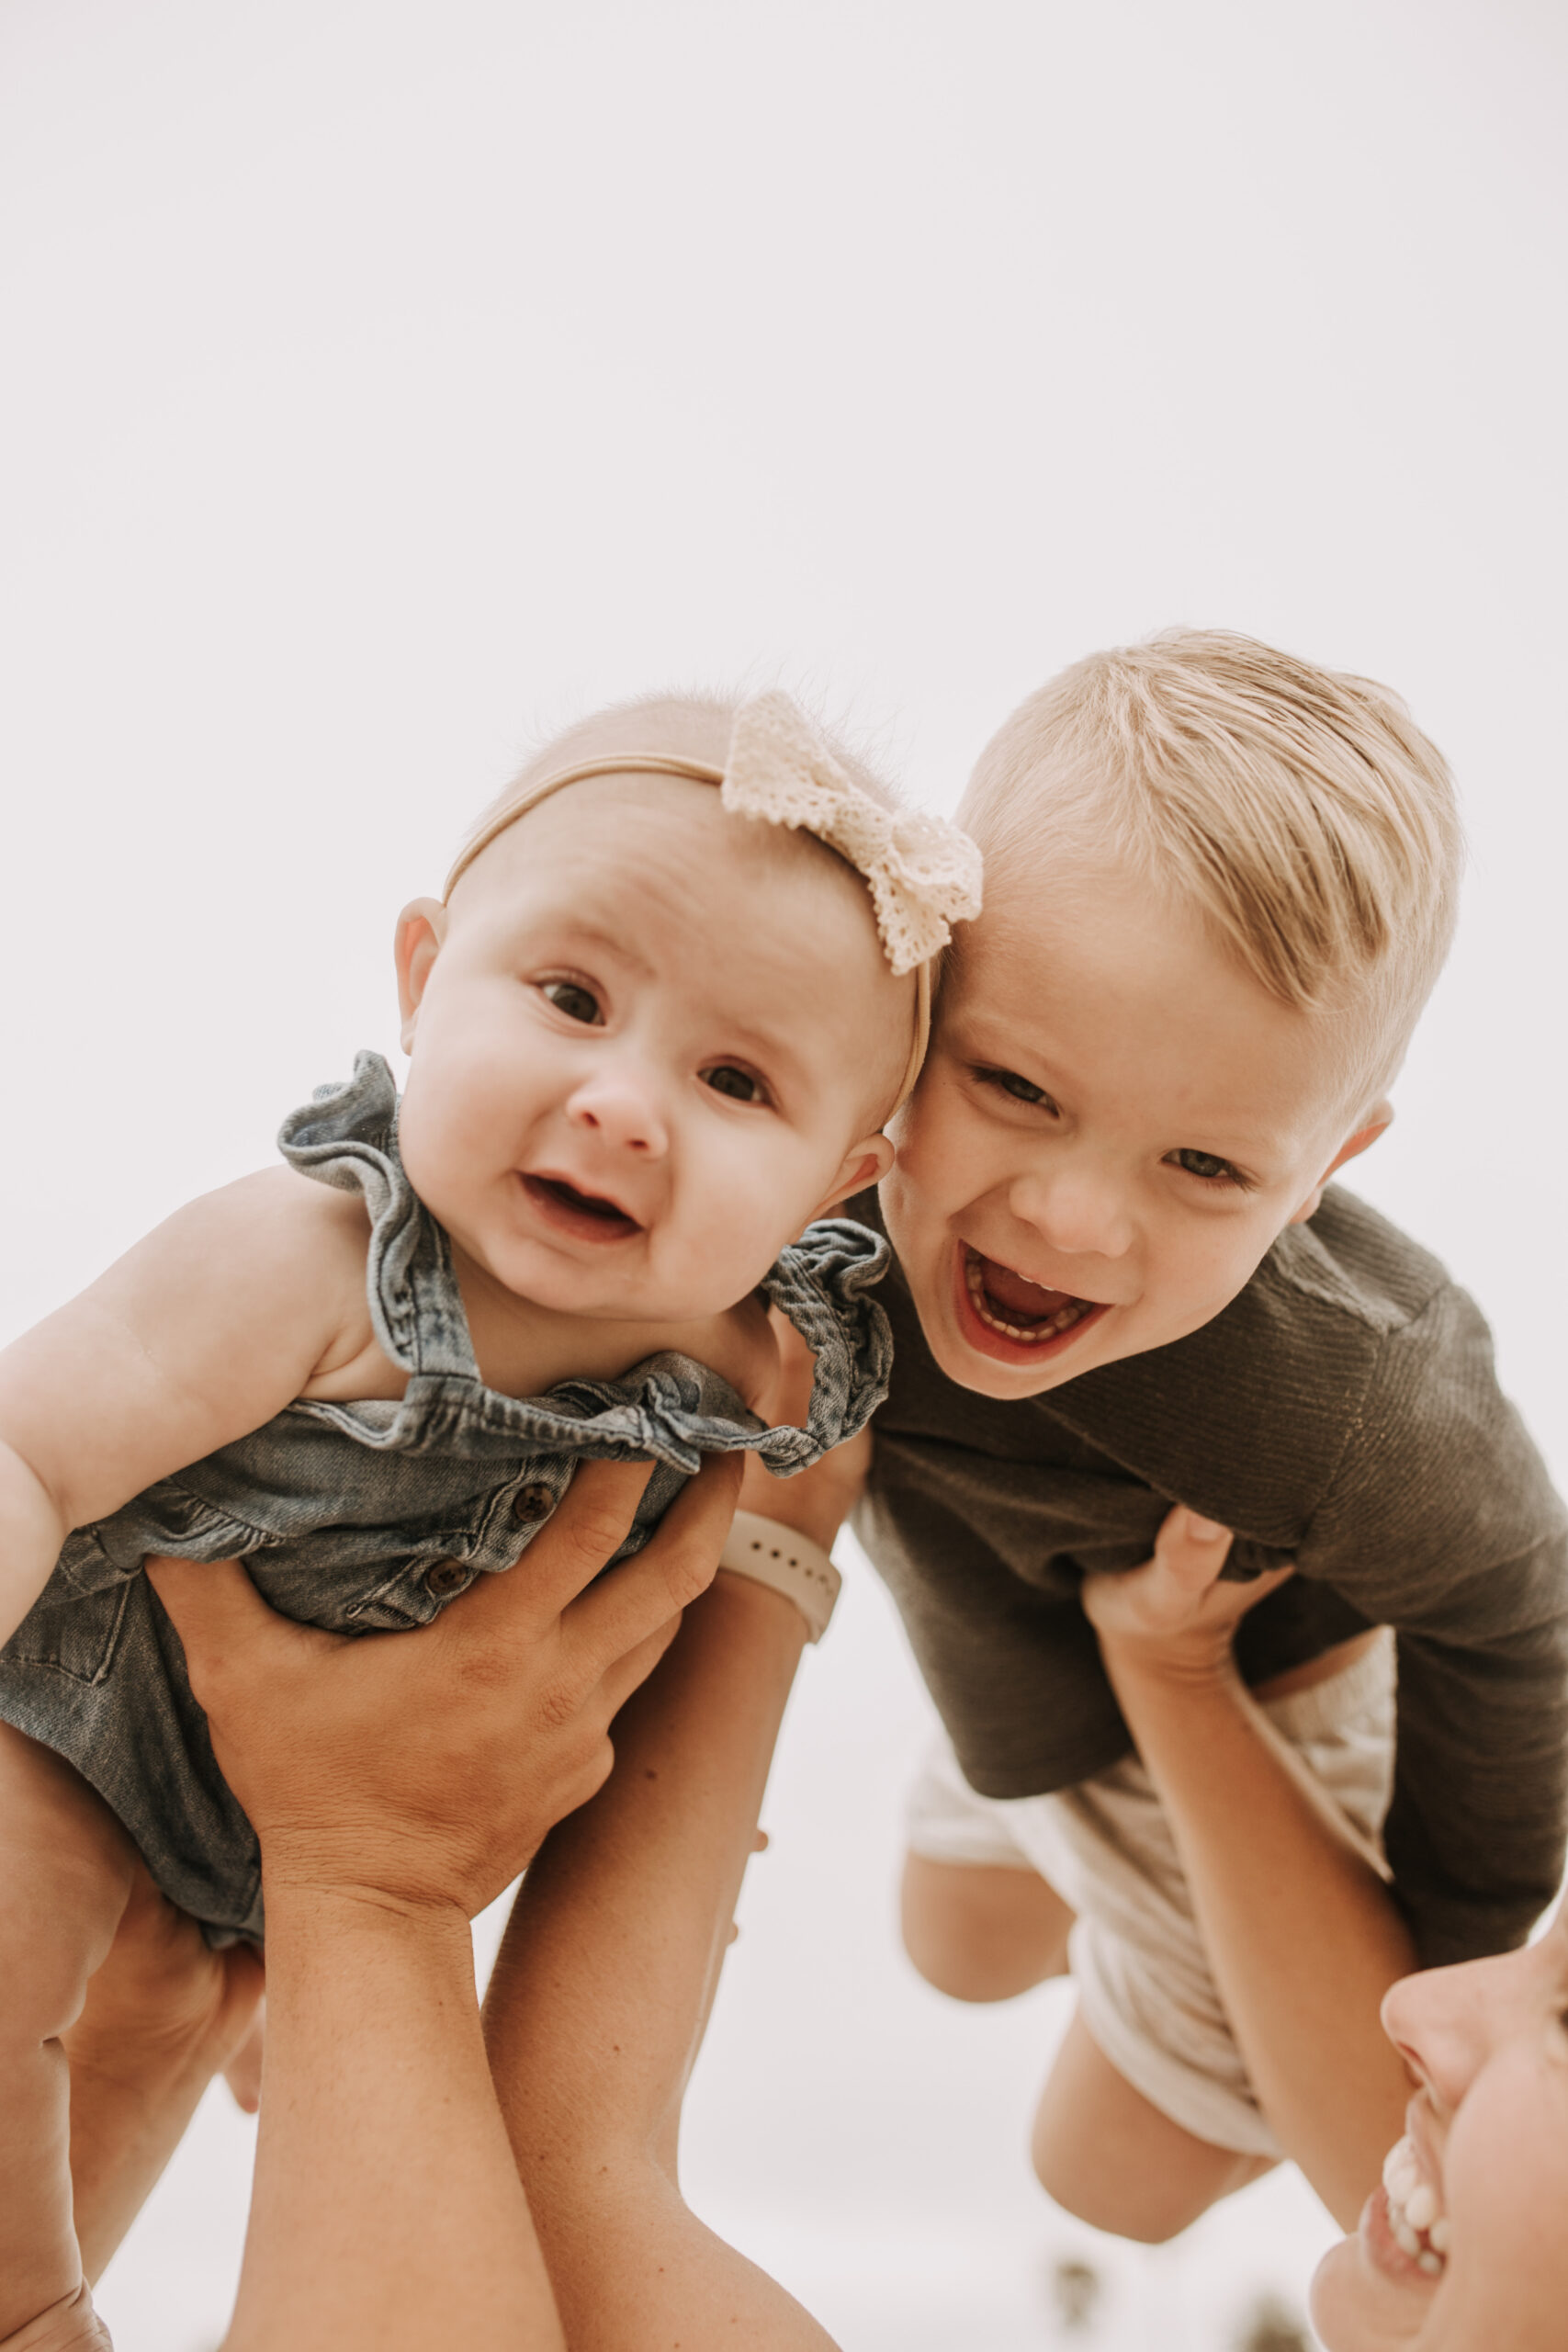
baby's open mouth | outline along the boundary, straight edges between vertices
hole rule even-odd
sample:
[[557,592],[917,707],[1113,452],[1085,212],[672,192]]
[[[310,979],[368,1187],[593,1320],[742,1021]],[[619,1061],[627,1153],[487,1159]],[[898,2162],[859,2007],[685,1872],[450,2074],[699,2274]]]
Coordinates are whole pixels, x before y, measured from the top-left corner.
[[526,1195],[555,1223],[590,1238],[620,1238],[641,1231],[639,1224],[610,1199],[583,1192],[564,1179],[525,1174],[520,1179]]
[[1406,2134],[1390,2152],[1383,2165],[1382,2182],[1391,2233],[1401,2250],[1428,2277],[1437,2278],[1444,2270],[1450,2247],[1450,2222],[1440,2208],[1437,2192],[1424,2177],[1413,2141]]
[[1096,1311],[1103,1304],[1038,1284],[966,1247],[964,1266],[965,1287],[976,1317],[985,1326],[1017,1343],[1042,1345],[1063,1335]]

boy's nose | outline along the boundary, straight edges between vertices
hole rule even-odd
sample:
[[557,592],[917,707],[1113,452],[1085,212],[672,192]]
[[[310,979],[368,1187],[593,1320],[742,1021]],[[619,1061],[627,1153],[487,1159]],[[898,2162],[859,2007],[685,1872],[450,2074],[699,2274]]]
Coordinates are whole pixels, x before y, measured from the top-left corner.
[[1133,1226],[1116,1188],[1104,1170],[1064,1155],[1048,1168],[1030,1170],[1010,1187],[1009,1204],[1015,1217],[1033,1229],[1049,1247],[1069,1256],[1123,1257],[1133,1243]]
[[570,1124],[597,1133],[607,1145],[650,1159],[662,1158],[669,1148],[668,1130],[651,1089],[627,1073],[605,1069],[588,1079],[572,1092],[565,1107]]

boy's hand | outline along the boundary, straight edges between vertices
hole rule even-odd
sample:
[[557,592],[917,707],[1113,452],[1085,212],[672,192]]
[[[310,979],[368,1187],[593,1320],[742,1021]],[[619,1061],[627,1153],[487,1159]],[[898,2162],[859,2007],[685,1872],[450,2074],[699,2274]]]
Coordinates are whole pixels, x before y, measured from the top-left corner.
[[185,1642],[193,1688],[209,1714],[217,1759],[258,1830],[270,1885],[282,1881],[416,1908],[456,1904],[470,1917],[503,1890],[557,1820],[594,1794],[611,1768],[610,1722],[674,1636],[682,1608],[708,1586],[734,1505],[738,1474],[732,1459],[716,1456],[683,1490],[646,1550],[593,1583],[629,1528],[649,1465],[586,1463],[517,1571],[482,1578],[430,1626],[408,1633],[342,1637],[295,1623],[271,1611],[238,1565],[150,1562],[149,1575]]
[[1134,1571],[1087,1576],[1081,1589],[1082,1607],[1098,1632],[1106,1659],[1139,1665],[1177,1679],[1210,1679],[1233,1673],[1232,1640],[1240,1619],[1294,1572],[1289,1564],[1245,1583],[1219,1580],[1232,1540],[1230,1532],[1179,1505],[1168,1513],[1156,1538],[1154,1558]]
[[[825,1454],[819,1463],[788,1479],[774,1478],[753,1454],[747,1453],[738,1507],[790,1526],[829,1552],[840,1526],[859,1498],[868,1475],[873,1449],[870,1429]],[[815,1356],[795,1327],[775,1308],[770,1317],[778,1353],[778,1372],[767,1397],[755,1408],[771,1426],[806,1426],[815,1368]]]

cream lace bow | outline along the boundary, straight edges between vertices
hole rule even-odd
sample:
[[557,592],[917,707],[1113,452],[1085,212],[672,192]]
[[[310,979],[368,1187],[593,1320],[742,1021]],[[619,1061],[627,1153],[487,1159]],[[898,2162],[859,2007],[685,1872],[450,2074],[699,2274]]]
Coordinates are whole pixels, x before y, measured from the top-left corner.
[[723,806],[735,813],[812,833],[842,855],[866,881],[880,937],[893,972],[900,976],[926,963],[950,940],[953,922],[974,919],[980,911],[982,867],[979,848],[958,828],[926,813],[887,808],[860,787],[827,747],[804,713],[784,693],[773,691],[750,699],[737,710],[722,785]]

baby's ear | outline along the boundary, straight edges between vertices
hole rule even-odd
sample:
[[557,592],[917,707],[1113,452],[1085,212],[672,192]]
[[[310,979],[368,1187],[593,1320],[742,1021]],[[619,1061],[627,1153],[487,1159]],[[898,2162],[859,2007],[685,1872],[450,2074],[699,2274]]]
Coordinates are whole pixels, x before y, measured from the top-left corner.
[[845,1157],[829,1189],[811,1215],[818,1217],[842,1200],[881,1181],[893,1164],[896,1150],[886,1136],[879,1133],[859,1140]]
[[429,977],[447,929],[448,910],[441,901],[423,897],[406,905],[399,918],[394,939],[401,1021],[400,1044],[405,1054],[412,1050],[418,1012]]
[[1370,1148],[1393,1121],[1393,1108],[1385,1098],[1373,1106],[1357,1130],[1347,1139],[1316,1183],[1309,1196],[1290,1219],[1291,1224],[1305,1222],[1317,1214],[1327,1182],[1340,1167]]

